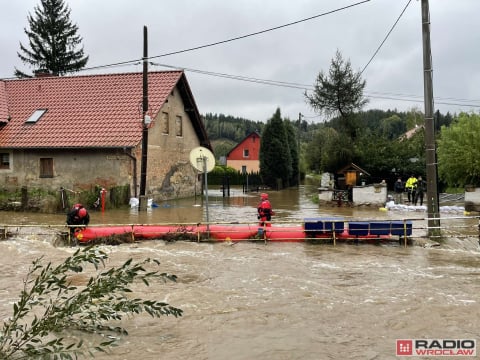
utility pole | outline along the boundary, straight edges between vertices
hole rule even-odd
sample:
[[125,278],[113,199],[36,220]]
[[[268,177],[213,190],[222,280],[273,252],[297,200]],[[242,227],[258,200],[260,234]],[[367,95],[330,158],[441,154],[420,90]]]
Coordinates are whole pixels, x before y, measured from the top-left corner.
[[298,182],[297,186],[300,187],[301,178],[300,169],[300,140],[301,126],[301,122],[302,114],[299,112],[298,126],[297,131],[298,132],[297,137],[297,162],[298,170],[297,168],[298,174]]
[[421,0],[422,14],[422,27],[423,49],[424,83],[425,128],[426,164],[427,186],[427,202],[428,224],[428,237],[439,236],[440,230],[439,200],[437,185],[437,163],[434,120],[434,108],[432,76],[433,71],[432,66],[430,35],[430,25],[429,4],[428,0]]
[[148,110],[148,43],[147,28],[148,27],[144,26],[143,31],[144,48],[143,55],[143,90],[142,123],[142,147],[141,170],[140,188],[139,205],[139,210],[146,210],[148,202],[146,195],[147,162],[148,142],[148,123],[146,122],[146,118]]

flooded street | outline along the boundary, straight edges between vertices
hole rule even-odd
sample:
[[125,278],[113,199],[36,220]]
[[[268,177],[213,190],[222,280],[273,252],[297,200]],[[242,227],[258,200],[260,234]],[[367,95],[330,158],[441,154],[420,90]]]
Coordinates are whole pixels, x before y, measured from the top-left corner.
[[[210,243],[147,241],[113,247],[101,247],[111,254],[108,266],[118,265],[132,257],[138,261],[148,257],[161,260],[160,270],[178,275],[178,283],[154,284],[147,288],[138,284],[133,295],[163,300],[184,310],[184,317],[153,319],[144,315],[125,320],[121,323],[130,333],[107,354],[97,354],[95,359],[219,359],[265,359],[395,359],[396,339],[480,339],[480,255],[477,242],[466,240],[469,246],[405,247],[395,245],[316,245],[300,243]],[[51,242],[26,235],[0,242],[0,249],[3,259],[0,263],[0,313],[2,320],[12,313],[12,306],[22,288],[22,281],[32,260],[43,255],[47,261],[59,262],[72,253],[74,248],[53,246]],[[377,208],[320,208],[309,200],[315,191],[305,187],[300,192],[293,190],[269,193],[278,221],[292,221],[306,218],[335,215],[350,218],[378,219],[425,218],[425,213],[401,214],[381,211]],[[91,214],[91,224],[186,222],[205,221],[203,208],[190,199],[162,204],[141,214],[132,209]],[[255,222],[257,196],[237,196],[225,199],[213,190],[209,210],[210,222]],[[64,224],[64,215],[1,213],[3,223],[18,224]],[[460,221],[471,228],[479,224],[477,219]]]

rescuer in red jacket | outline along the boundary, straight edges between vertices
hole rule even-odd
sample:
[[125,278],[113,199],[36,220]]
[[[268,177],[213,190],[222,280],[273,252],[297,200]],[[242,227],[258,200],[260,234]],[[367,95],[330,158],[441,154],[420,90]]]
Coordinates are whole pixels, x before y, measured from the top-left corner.
[[261,200],[257,207],[258,215],[257,217],[260,221],[259,225],[264,226],[266,223],[266,226],[270,226],[271,216],[274,215],[270,201],[268,199],[268,194],[264,193],[261,193],[260,198],[261,196]]

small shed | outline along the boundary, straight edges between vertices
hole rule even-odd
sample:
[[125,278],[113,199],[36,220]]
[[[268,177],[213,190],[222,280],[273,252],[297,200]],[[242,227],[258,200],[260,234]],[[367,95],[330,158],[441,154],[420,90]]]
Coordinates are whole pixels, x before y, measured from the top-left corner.
[[369,177],[371,175],[369,173],[354,163],[350,163],[350,164],[341,169],[337,171],[338,183],[338,188],[342,189],[350,187],[350,186],[365,185],[366,177]]

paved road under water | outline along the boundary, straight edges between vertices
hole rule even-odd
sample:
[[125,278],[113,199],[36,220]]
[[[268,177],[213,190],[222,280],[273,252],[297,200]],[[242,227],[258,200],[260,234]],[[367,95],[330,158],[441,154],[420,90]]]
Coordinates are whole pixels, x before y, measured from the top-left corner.
[[[119,265],[132,256],[136,260],[152,257],[161,260],[161,270],[178,275],[178,283],[142,285],[135,286],[134,296],[149,297],[165,301],[184,310],[184,316],[180,318],[167,317],[155,319],[141,315],[121,322],[130,333],[109,354],[98,354],[95,359],[266,359],[395,359],[396,339],[480,339],[480,253],[475,239],[456,240],[436,248],[404,247],[393,244],[379,246],[367,245],[319,245],[291,243],[203,243],[150,241],[105,248],[110,254],[109,266]],[[12,305],[22,288],[22,281],[32,260],[43,255],[47,261],[59,262],[72,253],[74,248],[52,246],[50,241],[26,234],[0,242],[1,261],[0,266],[0,320],[12,314]],[[302,191],[296,195],[292,192],[270,193],[278,219],[291,220],[335,214],[348,218],[401,218],[402,214],[387,213],[373,209],[338,208],[320,209],[309,201],[309,192]],[[105,213],[92,213],[92,223],[120,223],[185,222],[200,221],[206,217],[201,207],[194,206],[190,203],[167,203],[141,214],[128,210]],[[219,196],[210,200],[210,221],[247,221],[255,215],[256,196],[225,199]],[[64,222],[64,216],[14,213],[9,216],[8,223],[40,224]],[[73,279],[77,285],[85,284],[87,276]],[[422,219],[426,214],[415,214]]]

